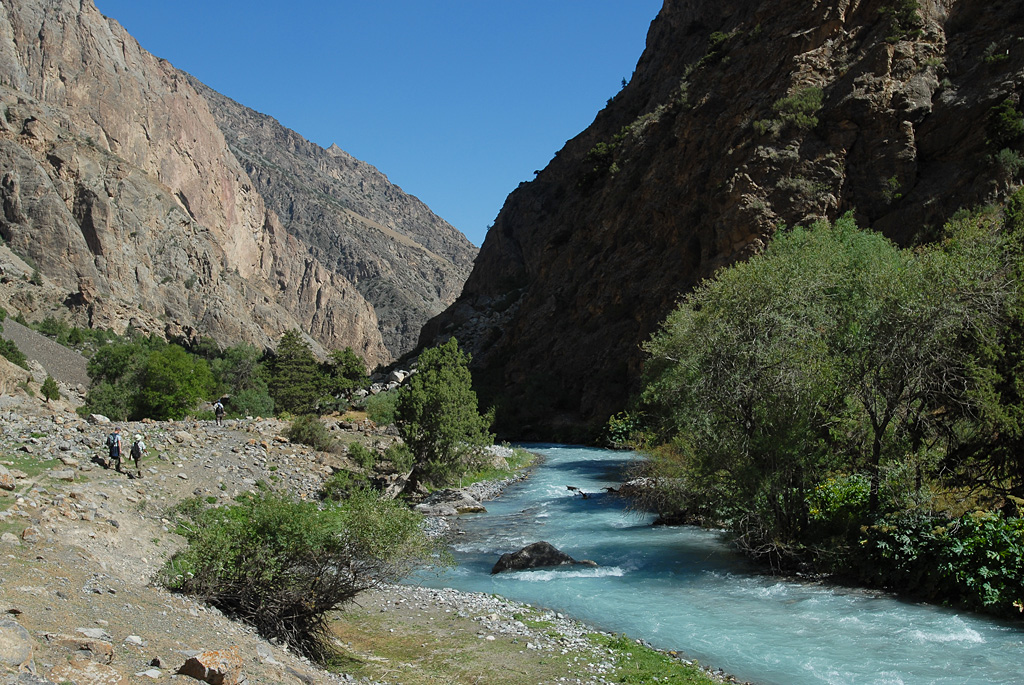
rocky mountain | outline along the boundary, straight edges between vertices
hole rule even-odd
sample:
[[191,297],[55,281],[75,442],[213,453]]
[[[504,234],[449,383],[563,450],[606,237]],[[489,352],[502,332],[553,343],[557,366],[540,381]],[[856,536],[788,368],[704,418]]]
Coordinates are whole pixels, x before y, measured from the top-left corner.
[[1019,108],[1024,88],[1024,4],[1009,0],[981,4],[964,0],[831,0],[795,4],[774,0],[668,0],[650,28],[647,45],[630,82],[608,102],[590,127],[566,144],[543,171],[510,194],[483,246],[459,301],[423,329],[423,345],[455,335],[471,354],[484,401],[496,402],[504,429],[523,437],[563,437],[599,427],[638,387],[643,357],[641,346],[682,295],[719,268],[758,252],[778,228],[854,212],[859,223],[904,244],[929,238],[957,209],[994,201],[1019,182],[1024,164],[1018,137],[1004,148],[994,125],[999,107]]
[[[288,215],[284,224],[259,190],[267,179],[249,159],[243,164],[228,144],[245,136],[222,131],[210,105],[220,99],[166,62],[148,53],[114,20],[103,17],[90,0],[4,0],[0,10],[0,234],[14,252],[34,266],[46,288],[37,290],[8,278],[0,287],[0,303],[32,320],[53,314],[71,317],[76,324],[126,329],[127,325],[168,336],[210,336],[225,344],[242,341],[271,346],[282,331],[298,327],[326,349],[350,346],[372,366],[393,359],[408,343],[401,331],[414,327],[452,298],[460,274],[466,274],[475,249],[464,240],[454,248],[456,232],[369,167],[350,162],[355,171],[337,176],[333,185],[296,180],[289,192],[306,214],[323,214],[315,224]],[[331,243],[359,243],[390,254],[434,255],[439,263],[419,272],[443,274],[428,298],[425,284],[417,281],[410,296],[401,285],[409,271],[361,266],[394,260],[362,252],[348,261],[331,254]],[[346,184],[370,184],[379,200],[372,210],[352,204],[360,219],[334,225],[335,207],[347,199],[333,195]],[[360,291],[395,293],[382,309],[388,344],[384,342],[377,309]],[[279,139],[292,147],[313,147],[290,132]],[[248,152],[276,159],[264,145]],[[372,239],[352,238],[351,232],[373,232]],[[439,264],[455,254],[452,264]]]
[[416,346],[420,329],[427,320],[454,302],[472,267],[477,250],[465,236],[430,211],[421,201],[402,192],[374,167],[354,158],[335,145],[326,150],[308,141],[270,117],[251,110],[191,79],[192,86],[204,96],[233,153],[243,166],[269,208],[277,214],[288,234],[297,238],[314,258],[334,272],[344,274],[375,310],[384,342],[395,358]]

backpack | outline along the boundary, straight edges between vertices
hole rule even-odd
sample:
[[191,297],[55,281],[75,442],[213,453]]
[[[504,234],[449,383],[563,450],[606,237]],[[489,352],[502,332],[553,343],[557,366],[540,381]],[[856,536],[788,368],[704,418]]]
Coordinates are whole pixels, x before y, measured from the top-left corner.
[[116,443],[117,437],[115,433],[110,433],[106,440],[106,447],[113,447]]
[[131,448],[130,454],[132,458],[136,460],[140,459],[142,455],[142,451],[140,446],[139,441],[135,441]]

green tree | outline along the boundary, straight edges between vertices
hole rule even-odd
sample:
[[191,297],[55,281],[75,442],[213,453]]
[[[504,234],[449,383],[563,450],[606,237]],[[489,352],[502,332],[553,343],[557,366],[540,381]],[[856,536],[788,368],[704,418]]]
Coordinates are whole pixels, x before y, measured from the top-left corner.
[[283,640],[308,657],[323,662],[333,654],[327,613],[352,600],[361,591],[399,580],[415,568],[431,564],[437,549],[422,531],[419,516],[400,503],[380,501],[372,491],[354,488],[343,503],[322,505],[273,494],[251,496],[232,506],[208,510],[196,499],[179,509],[180,531],[189,545],[173,555],[160,574],[167,587],[199,598],[254,626],[265,637]]
[[60,398],[59,390],[55,380],[52,376],[48,375],[41,387],[41,391],[44,397],[48,401],[55,400]]
[[481,417],[469,369],[470,356],[461,351],[455,338],[451,338],[446,343],[423,351],[419,358],[418,367],[407,388],[399,396],[396,412],[396,421],[400,434],[411,450],[415,460],[409,486],[414,487],[420,483],[444,485],[471,468],[480,447],[493,443],[493,436],[488,432],[493,419],[493,412]]
[[227,395],[226,409],[233,415],[248,416],[271,416],[274,411],[274,401],[269,392],[268,383],[268,370],[262,360],[263,353],[253,345],[244,342],[226,349],[221,355],[210,362],[211,370],[216,380],[216,394],[222,396]]
[[91,382],[84,406],[79,410],[85,413],[98,413],[115,420],[123,421],[136,415],[137,397],[141,386],[140,375],[149,355],[148,341],[137,340],[133,342],[120,342],[101,346],[87,363],[87,369]]
[[276,409],[298,415],[312,414],[316,412],[323,380],[319,365],[308,344],[298,330],[290,330],[283,335],[270,362],[270,376],[268,384],[269,391],[274,400]]
[[321,409],[342,410],[348,407],[347,399],[353,390],[367,385],[369,381],[364,361],[349,346],[344,349],[332,351],[327,362],[323,365],[322,370],[324,378],[324,396],[321,402]]
[[213,379],[205,360],[188,353],[178,345],[168,345],[150,353],[139,375],[140,386],[137,401],[137,415],[162,420],[174,420],[181,419],[194,409],[200,400],[209,394],[213,386]]
[[1007,293],[1001,252],[990,236],[962,230],[944,244],[915,252],[900,250],[879,235],[858,230],[849,216],[832,226],[822,223],[808,230],[798,228],[778,235],[764,254],[725,270],[690,295],[646,346],[650,357],[644,398],[652,415],[660,417],[662,438],[669,446],[656,452],[653,461],[672,486],[679,506],[699,510],[730,523],[751,550],[776,553],[801,540],[808,529],[810,496],[828,474],[864,471],[870,485],[868,511],[878,514],[884,472],[914,462],[911,469],[919,480],[939,439],[953,440],[956,422],[972,412],[971,388],[978,386],[973,355],[997,323]]

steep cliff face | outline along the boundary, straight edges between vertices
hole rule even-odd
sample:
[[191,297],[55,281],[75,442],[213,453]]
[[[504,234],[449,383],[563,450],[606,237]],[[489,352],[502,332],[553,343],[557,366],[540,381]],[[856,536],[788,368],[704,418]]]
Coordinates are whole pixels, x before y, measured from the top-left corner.
[[997,162],[985,128],[991,109],[1008,98],[1017,103],[1024,88],[1024,5],[1012,1],[979,3],[953,0],[922,0],[917,11],[901,0],[834,0],[793,4],[774,0],[668,0],[650,29],[647,47],[630,82],[580,135],[568,142],[536,179],[512,192],[489,234],[459,301],[423,329],[423,345],[455,335],[471,353],[484,396],[499,403],[504,426],[522,436],[547,436],[597,425],[623,406],[641,376],[642,344],[685,292],[721,267],[756,253],[779,225],[803,224],[853,211],[860,222],[904,244],[930,236],[958,208],[995,200],[1019,179],[1020,168]]
[[[63,297],[31,297],[0,287],[0,297],[17,297],[15,308],[33,319],[69,306],[77,323],[124,329],[128,324],[165,335],[210,336],[225,344],[243,341],[270,346],[285,329],[300,328],[327,349],[350,346],[372,366],[390,360],[411,346],[408,332],[453,299],[476,251],[459,233],[389,183],[377,172],[339,152],[319,151],[295,134],[268,136],[252,148],[235,147],[243,154],[279,162],[289,155],[337,180],[331,185],[311,176],[291,177],[287,200],[274,195],[268,205],[259,190],[268,173],[250,160],[239,162],[211,109],[225,100],[146,51],[114,21],[103,17],[89,0],[3,0],[0,11],[0,234],[16,253],[30,260]],[[410,256],[421,264],[420,270],[385,269],[348,269],[337,253],[348,242],[360,242],[350,233],[374,233],[370,249]],[[383,200],[355,221],[334,210],[345,187],[370,182]],[[390,349],[384,342],[376,306],[365,297],[380,291],[392,292],[390,307],[381,303]],[[317,224],[286,215],[283,222],[274,209],[290,204],[323,219]],[[333,173],[330,158],[342,158],[358,170],[346,175]],[[373,263],[373,256],[362,252],[355,265]],[[290,148],[278,156],[272,140]],[[245,137],[228,129],[230,142]],[[417,276],[408,293],[402,282]]]
[[215,118],[236,158],[240,161],[269,208],[277,214],[287,232],[303,242],[312,257],[336,273],[343,274],[375,309],[384,341],[395,358],[415,346],[422,325],[454,301],[469,273],[478,250],[458,231],[430,211],[421,201],[402,192],[374,167],[353,157],[334,145],[326,150],[284,127],[274,119],[254,111],[219,94],[193,79],[191,83],[208,100]]

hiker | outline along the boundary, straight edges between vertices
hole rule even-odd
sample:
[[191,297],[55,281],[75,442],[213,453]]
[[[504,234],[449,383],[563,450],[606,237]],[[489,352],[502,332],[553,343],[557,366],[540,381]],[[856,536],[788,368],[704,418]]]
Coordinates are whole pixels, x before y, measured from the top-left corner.
[[109,434],[106,443],[109,450],[109,458],[107,464],[108,469],[112,461],[116,466],[116,470],[121,473],[121,453],[123,444],[120,433],[120,427],[115,427],[112,433]]
[[146,450],[146,446],[143,440],[143,436],[137,433],[134,437],[134,441],[130,450],[130,455],[134,462],[138,478],[142,478],[141,467],[140,465],[143,454]]
[[222,421],[225,411],[223,403],[218,399],[213,406],[217,425],[220,426],[222,425]]

